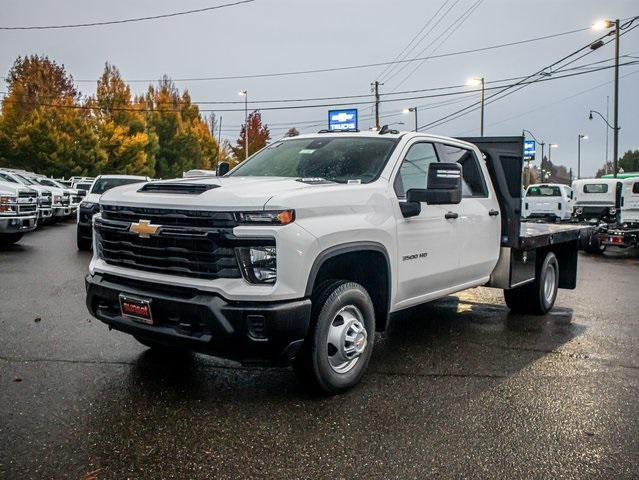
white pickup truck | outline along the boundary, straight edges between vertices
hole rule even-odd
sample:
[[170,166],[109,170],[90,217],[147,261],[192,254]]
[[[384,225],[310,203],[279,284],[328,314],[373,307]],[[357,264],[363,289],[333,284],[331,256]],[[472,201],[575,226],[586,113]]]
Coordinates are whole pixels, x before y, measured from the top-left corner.
[[35,229],[37,225],[37,209],[38,193],[34,190],[15,183],[3,181],[0,177],[0,247],[5,247],[13,244],[19,241],[24,234]]
[[558,288],[575,288],[579,237],[588,227],[570,225],[520,224],[523,137],[456,139],[416,133],[401,133],[384,128],[379,132],[342,132],[300,136],[273,143],[222,177],[161,181],[115,188],[100,197],[100,212],[94,216],[94,253],[86,280],[88,310],[109,327],[131,334],[146,346],[163,350],[186,349],[245,362],[292,362],[299,375],[320,391],[331,394],[346,390],[359,382],[371,358],[375,332],[386,329],[395,312],[483,284],[504,290],[507,305],[514,311],[544,314],[553,307]]
[[524,199],[524,208],[523,217],[530,219],[540,218],[541,219],[548,218],[561,221],[571,219],[573,212],[573,191],[569,186],[561,184],[532,184],[527,188]]

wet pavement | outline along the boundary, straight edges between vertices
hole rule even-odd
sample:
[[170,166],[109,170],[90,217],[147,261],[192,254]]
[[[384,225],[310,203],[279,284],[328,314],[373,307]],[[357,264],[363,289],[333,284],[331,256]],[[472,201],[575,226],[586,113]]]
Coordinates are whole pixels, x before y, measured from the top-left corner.
[[361,385],[345,395],[328,398],[313,398],[298,382],[290,369],[247,368],[194,354],[171,359],[153,354],[127,335],[109,330],[85,311],[83,278],[91,255],[77,252],[73,223],[53,225],[25,237],[18,246],[0,253],[0,479],[96,479],[379,478],[417,479],[430,478],[639,478],[639,262],[638,258],[581,255],[578,290],[560,291],[555,311],[543,317],[509,315],[499,291],[477,288],[403,314],[388,333],[377,337],[372,363]]

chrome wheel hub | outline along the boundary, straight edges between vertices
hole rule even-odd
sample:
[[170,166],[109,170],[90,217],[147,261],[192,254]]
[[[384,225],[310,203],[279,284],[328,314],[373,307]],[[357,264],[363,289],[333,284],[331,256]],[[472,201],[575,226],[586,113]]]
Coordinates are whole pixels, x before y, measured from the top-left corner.
[[330,325],[327,338],[327,351],[329,363],[332,369],[338,373],[346,373],[354,367],[367,346],[367,332],[364,325],[363,315],[359,309],[353,305],[348,305],[339,310],[333,319]]
[[548,265],[545,277],[544,284],[544,297],[547,303],[551,303],[553,299],[555,289],[556,279],[556,274],[555,270],[552,265]]

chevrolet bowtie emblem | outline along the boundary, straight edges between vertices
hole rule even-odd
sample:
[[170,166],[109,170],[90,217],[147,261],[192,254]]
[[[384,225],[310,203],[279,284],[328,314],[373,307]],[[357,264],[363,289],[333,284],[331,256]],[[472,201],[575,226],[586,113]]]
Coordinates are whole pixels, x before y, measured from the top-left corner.
[[150,220],[144,220],[140,219],[138,223],[132,223],[129,230],[132,233],[138,234],[140,238],[150,238],[150,236],[155,234],[160,227],[160,225],[154,225],[150,223]]

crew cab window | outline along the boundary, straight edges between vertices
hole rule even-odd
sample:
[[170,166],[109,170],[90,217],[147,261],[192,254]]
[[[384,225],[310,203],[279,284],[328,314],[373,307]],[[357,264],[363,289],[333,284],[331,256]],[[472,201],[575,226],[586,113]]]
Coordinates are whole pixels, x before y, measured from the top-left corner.
[[462,197],[487,197],[487,190],[485,181],[479,164],[476,156],[472,150],[449,145],[442,145],[448,162],[454,162],[459,163],[462,167]]
[[600,194],[607,193],[608,191],[608,185],[606,184],[585,184],[583,188],[583,192],[589,194]]
[[632,192],[634,194],[639,194],[639,182],[635,182],[633,185]]
[[430,163],[438,162],[438,158],[434,146],[430,143],[420,142],[412,145],[406,155],[403,161],[394,183],[394,188],[397,196],[401,198],[405,197],[407,191],[412,188],[419,188],[424,189],[427,185],[427,177]]
[[530,186],[526,195],[529,197],[561,197],[561,189],[557,186],[548,186],[544,185],[540,186]]

